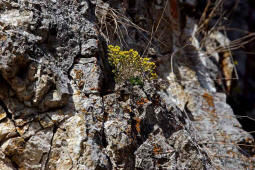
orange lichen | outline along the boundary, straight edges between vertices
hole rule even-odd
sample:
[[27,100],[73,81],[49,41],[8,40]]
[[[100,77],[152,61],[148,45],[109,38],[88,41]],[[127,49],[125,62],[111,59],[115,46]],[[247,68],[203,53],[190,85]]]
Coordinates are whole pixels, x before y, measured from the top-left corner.
[[135,103],[138,105],[144,105],[144,104],[149,102],[149,101],[147,98],[143,98],[143,97]]
[[215,107],[213,98],[210,94],[206,93],[205,94],[204,92],[203,97],[207,102],[210,107]]
[[81,91],[79,90],[77,90],[76,95],[80,95],[81,93]]
[[5,112],[1,112],[3,113],[0,113],[0,120],[4,119],[6,117],[6,113]]
[[84,81],[79,81],[77,85],[78,85],[79,88],[82,88],[84,84]]
[[153,144],[153,152],[156,156],[157,155],[162,153],[162,148],[156,144]]
[[6,39],[7,39],[5,35],[1,35],[0,38],[1,41],[6,41]]
[[96,87],[92,87],[94,88],[90,88],[90,90],[99,91],[100,89]]
[[81,108],[81,112],[85,114],[88,114],[87,110],[83,108],[82,110]]
[[131,113],[132,111],[130,107],[128,106],[127,106],[123,108],[123,111],[127,113]]
[[140,122],[141,122],[140,118],[136,117],[132,118],[136,121],[136,126],[135,124],[136,131],[140,134],[141,129],[140,128]]
[[104,118],[105,117],[100,116],[96,116],[97,121],[103,122]]
[[208,93],[204,93],[202,96],[205,100],[208,106],[209,107],[205,107],[206,104],[203,104],[203,108],[202,109],[207,112],[211,113],[212,116],[216,118],[218,117],[216,113],[214,112],[216,111],[214,101],[213,96],[212,96]]
[[82,70],[78,70],[74,69],[75,75],[76,80],[77,79],[81,79],[83,75],[84,74]]

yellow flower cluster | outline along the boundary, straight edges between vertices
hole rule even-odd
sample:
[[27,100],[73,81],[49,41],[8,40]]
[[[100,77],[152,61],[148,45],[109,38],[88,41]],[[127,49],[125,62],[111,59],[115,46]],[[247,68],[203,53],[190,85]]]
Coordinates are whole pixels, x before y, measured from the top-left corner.
[[115,76],[116,81],[120,82],[124,82],[131,79],[135,78],[139,78],[142,81],[146,79],[156,79],[157,77],[157,73],[156,75],[155,70],[156,66],[154,62],[151,62],[149,58],[143,58],[139,55],[137,51],[131,49],[128,51],[122,51],[119,46],[115,46],[109,45],[108,48],[109,61],[112,66],[114,66],[114,68],[113,72]]

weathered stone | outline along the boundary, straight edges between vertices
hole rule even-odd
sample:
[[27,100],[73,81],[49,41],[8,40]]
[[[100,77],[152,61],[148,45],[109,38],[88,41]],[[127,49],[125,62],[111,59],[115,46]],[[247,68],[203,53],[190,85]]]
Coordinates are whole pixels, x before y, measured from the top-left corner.
[[162,131],[161,134],[159,133],[155,136],[151,134],[149,137],[135,152],[136,158],[135,166],[138,168],[149,169],[156,169],[165,168],[174,169],[176,168],[176,164],[175,160],[176,158],[175,154],[177,154],[177,153],[172,146],[170,146],[167,140],[162,134]]
[[0,141],[4,140],[2,139],[7,139],[16,135],[17,135],[16,130],[16,128],[14,124],[10,119],[6,119],[6,120],[1,122],[0,125]]
[[[155,101],[150,101],[146,96],[154,96],[150,99],[156,99],[155,88],[147,89],[147,91],[152,93],[147,95],[143,90],[136,86],[132,88],[118,89],[121,91],[117,94],[112,94],[104,96],[104,111],[106,112],[107,118],[104,124],[104,131],[106,138],[107,146],[106,148],[107,154],[113,164],[113,168],[124,169],[134,169],[135,167],[139,168],[148,169],[155,169],[156,165],[146,166],[148,165],[138,165],[136,161],[149,161],[154,162],[154,158],[149,159],[147,156],[143,155],[146,152],[151,153],[153,148],[147,148],[147,151],[143,151],[140,156],[144,158],[135,157],[136,152],[140,143],[144,143],[143,140],[150,138],[149,135],[155,135],[160,128],[162,128],[162,136],[158,136],[158,138],[169,138],[170,135],[179,128],[177,124],[177,121],[173,119],[174,117],[171,113],[167,111],[163,104],[164,102],[158,99],[157,105]],[[129,157],[124,157],[125,153],[130,153]],[[168,128],[168,131],[164,130]]]
[[11,157],[15,155],[16,154],[21,154],[24,149],[25,145],[25,141],[24,139],[20,137],[15,137],[17,138],[13,138],[6,140],[8,141],[5,141],[1,147],[1,149],[4,153],[5,154],[9,157]]
[[[49,161],[47,165],[46,164],[46,168],[51,169],[70,169],[75,168],[78,159],[80,155],[80,147],[82,142],[85,138],[86,133],[85,132],[84,119],[81,115],[77,115],[68,119],[68,121],[62,125],[60,129],[59,127],[53,137],[52,143],[52,147],[51,151],[49,155]],[[65,148],[64,150],[62,149]]]
[[30,125],[31,124],[25,124],[24,126],[18,127],[20,126],[16,127],[17,131],[18,132],[20,136],[24,135],[27,131]]
[[30,11],[22,11],[22,12],[18,10],[14,9],[13,10],[9,10],[5,12],[0,15],[0,22],[6,24],[4,25],[17,26],[15,27],[20,26],[24,26],[28,24],[32,21],[32,17],[33,13]]
[[[165,1],[161,0],[151,1],[138,0],[134,1],[127,0],[122,2],[115,0],[110,1],[94,0],[77,1],[69,0],[53,0],[49,1],[29,0],[14,1],[10,0],[1,0],[0,5],[0,146],[0,169],[77,169],[81,170],[88,169],[182,169],[254,169],[254,138],[244,131],[226,101],[226,96],[218,86],[225,86],[228,90],[231,84],[229,80],[222,83],[216,82],[222,78],[231,79],[233,68],[230,56],[223,54],[223,60],[218,50],[229,45],[230,41],[222,34],[216,31],[203,37],[207,30],[200,30],[201,26],[196,19],[199,14],[199,1]],[[140,87],[114,82],[112,70],[107,58],[107,44],[119,45],[124,51],[132,48],[139,51],[141,57],[147,57],[156,62],[159,79],[152,81],[145,81]]]
[[79,60],[79,64],[75,64],[70,74],[73,78],[75,80],[76,84],[81,91],[87,94],[95,93],[99,93],[101,91],[102,83],[102,72],[99,66],[97,59],[94,57],[92,58],[83,58]]
[[53,80],[47,75],[39,75],[41,76],[37,78],[39,79],[36,86],[37,87],[35,91],[35,95],[33,101],[33,103],[37,103],[41,101],[45,94],[48,92],[52,85]]
[[41,110],[42,111],[46,111],[51,109],[58,108],[62,107],[67,103],[68,99],[69,96],[65,96],[65,94],[58,94],[60,93],[56,90],[52,90],[54,91],[48,93],[40,104],[39,107]]
[[26,139],[26,138],[30,138],[30,137],[35,135],[38,131],[42,129],[42,128],[39,122],[31,122],[28,127],[24,134],[21,136]]
[[49,128],[51,129],[45,129],[38,132],[31,137],[25,144],[23,151],[20,154],[16,152],[12,159],[16,162],[20,169],[45,169],[45,166],[47,162],[48,156],[49,151],[50,153],[51,145],[51,141],[53,134],[53,128]]
[[7,114],[6,113],[2,107],[1,105],[0,108],[0,121],[6,118]]
[[9,96],[11,97],[5,98],[3,100],[5,103],[8,110],[12,115],[12,117],[16,118],[20,118],[23,119],[25,117],[28,117],[27,120],[28,119],[32,119],[30,118],[27,116],[30,116],[35,115],[38,111],[39,110],[33,107],[26,107],[26,105],[20,102],[17,98],[13,97]]
[[49,123],[48,125],[52,124],[51,123],[51,121],[53,122],[54,124],[58,124],[62,122],[64,120],[69,118],[75,114],[71,112],[74,112],[71,110],[67,112],[64,111],[60,109],[61,110],[59,110],[52,112],[48,112],[47,115],[50,119],[50,120],[52,120],[47,123]]
[[87,140],[87,141],[83,143],[82,147],[84,148],[83,152],[80,154],[82,155],[79,160],[78,168],[79,170],[86,169],[104,169],[108,170],[112,169],[112,166],[110,161],[106,153],[103,148],[97,145],[94,140],[90,139]]
[[[46,168],[53,169],[89,169],[93,167],[95,168],[101,164],[97,165],[97,162],[105,161],[108,162],[106,158],[103,158],[106,160],[101,160],[100,155],[101,154],[99,148],[94,148],[92,143],[88,142],[89,134],[86,133],[85,118],[85,114],[81,113],[70,118],[63,124],[59,128],[54,135],[52,143],[52,148],[49,157],[49,161]],[[94,151],[98,150],[98,154]],[[87,153],[90,149],[89,155]],[[85,161],[83,156],[87,159]]]
[[0,169],[7,170],[14,170],[17,168],[14,168],[12,164],[10,159],[7,158],[5,154],[1,151],[0,152]]
[[40,124],[44,129],[47,128],[54,126],[54,123],[52,119],[50,119],[50,117],[46,115],[41,115],[40,114],[39,119]]
[[95,53],[98,48],[98,40],[94,39],[89,39],[81,45],[81,55],[87,56],[91,56],[95,54]]
[[34,119],[34,117],[27,117],[25,118],[19,118],[14,120],[16,126],[21,127],[19,126],[23,126],[28,123],[33,121]]

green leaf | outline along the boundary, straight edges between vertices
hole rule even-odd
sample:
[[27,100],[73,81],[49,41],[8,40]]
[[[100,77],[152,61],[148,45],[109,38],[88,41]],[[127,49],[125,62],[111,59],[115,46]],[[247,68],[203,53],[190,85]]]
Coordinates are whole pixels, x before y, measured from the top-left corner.
[[129,79],[129,80],[132,85],[141,85],[142,87],[143,83],[142,80],[138,77],[133,77]]

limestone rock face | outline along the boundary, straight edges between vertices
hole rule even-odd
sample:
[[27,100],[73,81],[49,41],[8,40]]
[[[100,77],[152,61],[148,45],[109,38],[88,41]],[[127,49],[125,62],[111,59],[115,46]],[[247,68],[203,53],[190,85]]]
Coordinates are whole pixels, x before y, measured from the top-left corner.
[[[197,20],[187,16],[186,20],[182,21],[179,1],[170,1],[175,3],[165,3],[166,1],[151,1],[137,0],[133,2],[127,0],[122,2],[118,1],[104,2],[100,0],[20,0],[16,1],[8,0],[0,0],[0,169],[6,170],[19,169],[71,170],[76,169],[121,169],[125,170],[142,169],[241,169],[254,168],[254,140],[251,135],[244,131],[226,101],[226,95],[218,90],[216,79],[221,72],[218,53],[209,55],[207,51],[203,51],[198,39],[193,34],[197,27]],[[119,44],[123,48],[134,48],[141,53],[154,59],[158,66],[159,79],[154,81],[145,81],[142,86],[121,85],[115,82],[107,58],[107,46],[107,44]],[[207,50],[211,50],[219,40],[212,36]],[[228,76],[232,72],[233,66],[229,58],[225,60],[228,68]],[[182,40],[188,37],[192,44],[182,49]],[[154,38],[150,39],[151,34],[147,30],[155,29]],[[195,1],[190,1],[187,6],[196,6]],[[153,25],[154,21],[160,22],[159,26]],[[170,55],[174,52],[176,56]]]
[[71,70],[70,74],[73,78],[75,82],[75,83],[80,90],[81,91],[86,94],[98,93],[101,91],[102,81],[102,72],[100,67],[99,66],[98,61],[95,56],[90,58],[84,58],[80,59],[78,63],[74,65],[72,70]]

